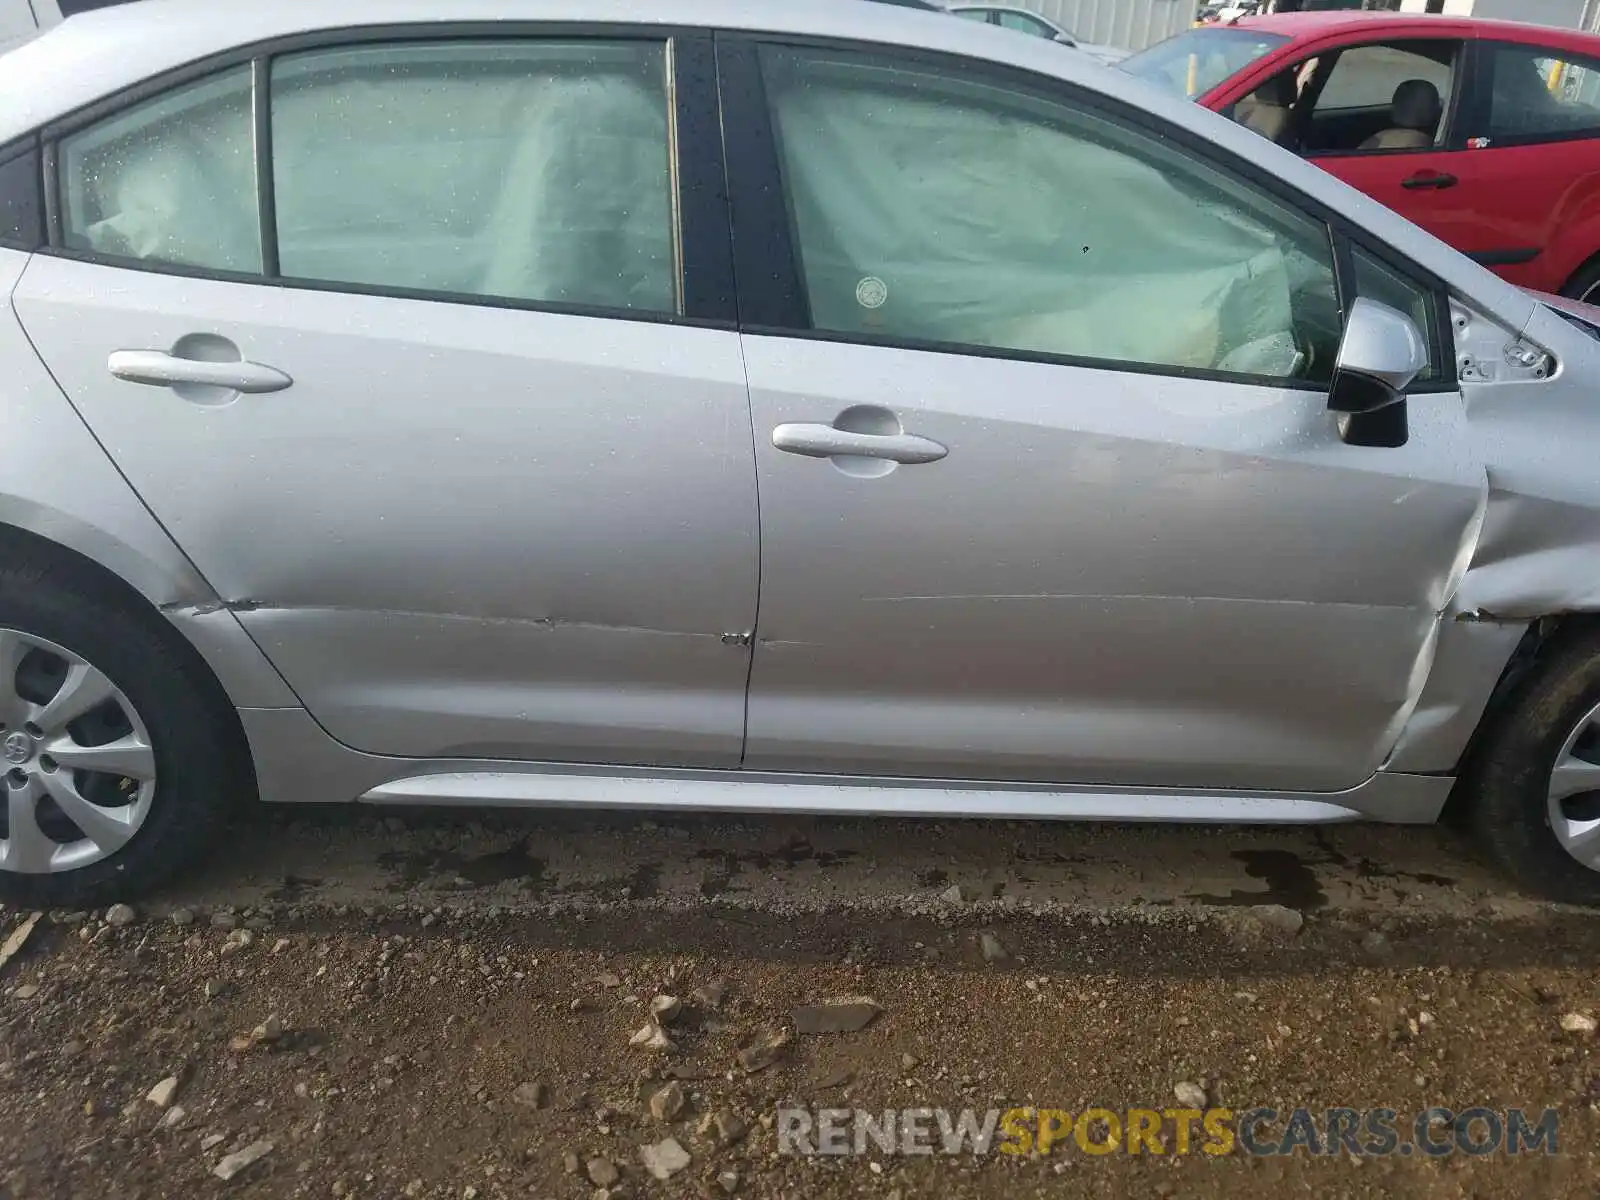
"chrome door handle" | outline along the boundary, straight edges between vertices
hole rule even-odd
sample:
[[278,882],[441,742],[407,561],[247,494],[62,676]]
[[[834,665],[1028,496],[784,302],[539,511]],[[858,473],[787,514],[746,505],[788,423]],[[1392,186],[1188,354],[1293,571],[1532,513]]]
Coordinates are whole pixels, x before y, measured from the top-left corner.
[[272,367],[248,361],[213,361],[180,357],[159,350],[120,350],[110,353],[107,367],[115,377],[131,382],[158,386],[199,385],[229,389],[244,393],[263,393],[286,389],[293,382],[288,375]]
[[933,440],[913,434],[879,434],[855,432],[820,423],[784,423],[773,429],[772,444],[780,451],[819,458],[850,456],[884,460],[907,465],[931,463],[943,459],[949,453],[945,446]]

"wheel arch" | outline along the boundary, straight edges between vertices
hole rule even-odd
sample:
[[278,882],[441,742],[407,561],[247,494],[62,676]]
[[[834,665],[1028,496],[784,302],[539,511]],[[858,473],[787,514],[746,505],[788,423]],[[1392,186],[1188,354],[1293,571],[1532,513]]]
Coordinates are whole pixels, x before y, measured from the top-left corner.
[[1463,817],[1484,743],[1517,702],[1529,681],[1535,677],[1540,666],[1572,641],[1600,632],[1600,611],[1578,610],[1554,614],[1531,621],[1502,671],[1454,769],[1455,783],[1442,817],[1452,822]]
[[[74,587],[125,610],[173,648],[212,703],[225,710],[225,719],[255,786],[255,764],[238,710],[241,690],[248,695],[264,691],[252,677],[269,671],[277,686],[264,689],[267,694],[287,694],[296,706],[293,695],[229,612],[213,598],[210,605],[187,600],[162,604],[135,582],[142,572],[129,579],[95,555],[70,543],[0,519],[0,562],[31,564],[69,582]],[[117,562],[140,557],[125,547]],[[166,575],[167,584],[155,595],[166,595],[176,582]],[[51,532],[70,531],[71,522],[65,522]],[[251,656],[259,660],[259,669],[248,664]],[[163,578],[152,563],[145,568]]]

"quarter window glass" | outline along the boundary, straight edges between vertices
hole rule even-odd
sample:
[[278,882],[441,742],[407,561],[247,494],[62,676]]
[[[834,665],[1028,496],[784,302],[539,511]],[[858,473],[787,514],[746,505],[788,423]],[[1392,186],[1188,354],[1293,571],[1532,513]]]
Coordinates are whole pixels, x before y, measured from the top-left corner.
[[85,130],[62,139],[59,150],[63,237],[69,247],[121,258],[231,271],[258,272],[261,268],[261,244],[254,165],[249,68],[239,68],[134,107]]
[[664,51],[660,43],[503,42],[385,45],[307,53],[275,60],[272,69],[273,162],[280,262],[284,277],[656,312],[677,311],[676,263]]
[[804,282],[814,327],[867,339],[894,339],[1290,379],[1328,379],[1337,345],[1339,319],[1327,228],[1162,138],[1056,102],[876,57],[767,49],[764,64]]
[[1488,135],[1493,140],[1570,136],[1576,134],[1600,134],[1600,63],[1568,57],[1559,57],[1535,48],[1503,45],[1493,48],[1490,67],[1492,74]]
[[1435,343],[1437,297],[1432,290],[1423,287],[1358,247],[1352,249],[1356,295],[1382,303],[1409,316],[1418,327],[1428,348],[1429,359],[1428,366],[1418,377],[1418,382],[1427,382],[1439,379],[1440,356]]

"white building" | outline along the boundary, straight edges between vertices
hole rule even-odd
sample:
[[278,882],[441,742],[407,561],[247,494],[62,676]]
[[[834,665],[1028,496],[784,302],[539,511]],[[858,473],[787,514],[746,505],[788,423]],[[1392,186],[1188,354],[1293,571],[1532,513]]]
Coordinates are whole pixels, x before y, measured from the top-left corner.
[[1595,16],[1600,15],[1600,5],[1594,0],[1402,0],[1400,10],[1408,12],[1441,12],[1451,15],[1522,21],[1558,27],[1575,28],[1593,27]]

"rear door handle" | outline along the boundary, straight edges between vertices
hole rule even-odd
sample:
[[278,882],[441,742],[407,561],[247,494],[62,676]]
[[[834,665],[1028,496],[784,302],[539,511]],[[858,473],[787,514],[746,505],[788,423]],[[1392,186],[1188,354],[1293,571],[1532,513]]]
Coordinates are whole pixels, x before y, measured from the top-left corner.
[[914,434],[872,434],[839,429],[832,425],[817,423],[784,423],[774,428],[771,439],[774,447],[784,452],[819,458],[850,456],[889,461],[907,465],[931,463],[947,457],[948,449],[940,443]]
[[1401,187],[1411,190],[1420,190],[1429,189],[1442,190],[1456,186],[1460,182],[1456,176],[1446,173],[1430,172],[1426,173],[1420,172],[1402,182]]
[[289,376],[273,367],[248,361],[214,361],[179,357],[160,350],[120,350],[110,353],[107,367],[115,377],[131,382],[156,386],[199,385],[229,389],[243,393],[264,393],[285,389],[293,383]]

